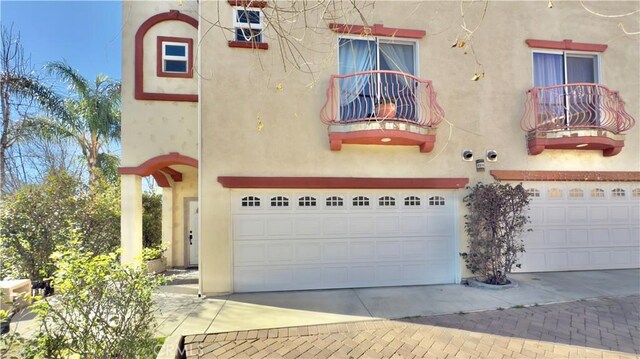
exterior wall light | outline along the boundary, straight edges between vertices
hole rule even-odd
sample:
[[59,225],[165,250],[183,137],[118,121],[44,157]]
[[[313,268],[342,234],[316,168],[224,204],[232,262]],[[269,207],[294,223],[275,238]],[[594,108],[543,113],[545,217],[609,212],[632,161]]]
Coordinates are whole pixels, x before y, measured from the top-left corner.
[[384,143],[390,142],[391,140],[391,138],[385,137],[386,138],[381,138],[380,141]]

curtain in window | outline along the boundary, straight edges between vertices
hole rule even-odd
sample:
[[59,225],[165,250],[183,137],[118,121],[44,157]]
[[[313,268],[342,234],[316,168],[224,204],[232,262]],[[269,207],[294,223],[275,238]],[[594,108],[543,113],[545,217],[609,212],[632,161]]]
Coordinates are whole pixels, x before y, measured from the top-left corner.
[[[371,41],[363,40],[341,39],[339,46],[339,71],[340,75],[346,75],[364,71],[375,70],[376,68],[377,51],[375,42]],[[341,98],[341,104],[344,106],[350,104],[363,94],[365,89],[371,80],[371,75],[358,75],[345,78],[340,80]]]
[[383,43],[379,43],[380,55],[380,70],[388,70],[397,71],[410,74],[414,74],[414,50],[413,45]]
[[567,56],[567,76],[568,80],[567,83],[596,83],[594,73],[595,68],[594,63],[595,58],[591,57],[577,57]]
[[562,85],[564,82],[563,67],[564,69],[563,60],[563,55],[559,54],[555,54],[533,53],[534,67],[534,87],[542,87],[558,85]]
[[[416,119],[416,87],[417,83],[411,78],[396,74],[383,74],[380,74],[380,97],[393,99],[396,105],[398,118],[412,120]],[[405,44],[379,43],[380,57],[380,70],[386,70],[397,71],[408,74],[415,74],[414,57],[414,46]]]

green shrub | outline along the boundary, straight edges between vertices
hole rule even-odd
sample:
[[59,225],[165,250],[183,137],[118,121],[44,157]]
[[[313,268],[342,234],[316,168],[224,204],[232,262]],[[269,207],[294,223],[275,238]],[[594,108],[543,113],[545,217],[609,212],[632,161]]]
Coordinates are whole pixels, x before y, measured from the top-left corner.
[[92,186],[86,186],[78,179],[65,172],[51,172],[41,184],[23,186],[16,194],[8,196],[0,204],[0,260],[1,264],[0,277],[28,278],[34,281],[41,281],[53,274],[54,264],[49,258],[57,246],[65,244],[73,233],[81,233],[83,247],[89,251],[98,254],[113,252],[120,246],[120,196],[119,187],[110,186],[105,180],[98,178]]
[[142,198],[143,216],[142,221],[143,231],[143,247],[147,248],[161,245],[162,241],[162,197],[160,194],[148,193],[143,193]]
[[508,283],[507,276],[514,266],[519,267],[518,256],[525,251],[524,243],[520,237],[530,219],[525,215],[529,205],[528,192],[520,185],[512,186],[508,184],[485,184],[479,183],[468,189],[471,191],[462,199],[469,212],[465,217],[465,229],[469,239],[469,245],[468,252],[461,254],[465,261],[468,269],[473,273],[479,275],[480,279],[487,283],[500,285]]
[[69,250],[53,253],[52,258],[56,264],[56,271],[52,281],[57,295],[41,300],[32,306],[32,310],[37,314],[40,325],[39,331],[30,341],[23,352],[24,358],[141,358],[152,357],[155,343],[153,336],[155,325],[154,313],[155,309],[152,299],[152,294],[163,281],[162,277],[155,277],[148,274],[138,266],[123,266],[119,263],[117,254],[97,255],[84,251],[77,242],[73,242]]
[[153,246],[155,247],[143,248],[142,253],[142,258],[144,261],[148,261],[161,258],[163,254],[166,250],[167,249],[161,246]]

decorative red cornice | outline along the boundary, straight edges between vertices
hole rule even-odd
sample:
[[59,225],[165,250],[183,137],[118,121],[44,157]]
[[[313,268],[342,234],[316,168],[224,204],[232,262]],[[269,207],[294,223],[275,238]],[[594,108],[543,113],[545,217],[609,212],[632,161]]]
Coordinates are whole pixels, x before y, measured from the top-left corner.
[[[157,64],[156,75],[159,77],[192,78],[193,76],[193,39],[189,38],[158,36],[157,39]],[[187,73],[179,73],[165,72],[163,69],[163,56],[162,58],[163,50],[162,42],[170,42],[183,43],[187,44],[188,49],[187,58]]]
[[182,173],[179,172],[169,167],[163,167],[165,168],[161,168],[160,171],[170,176],[176,182],[181,182],[182,180]]
[[169,21],[182,21],[198,29],[198,21],[190,16],[183,14],[176,10],[171,10],[168,12],[154,15],[145,21],[138,29],[135,36],[134,93],[134,97],[139,100],[177,101],[194,102],[198,102],[198,96],[195,94],[179,94],[157,93],[144,92],[144,70],[143,66],[144,58],[144,37],[148,30],[160,22]]
[[464,188],[469,182],[469,178],[368,178],[346,177],[253,177],[219,176],[218,181],[224,188],[257,188],[266,189],[270,188],[285,189],[455,189]]
[[634,182],[640,182],[640,172],[636,171],[536,171],[514,170],[491,170],[490,173],[497,181],[584,181],[588,182],[597,181]]
[[603,52],[607,49],[608,45],[604,44],[584,43],[574,43],[572,40],[566,39],[562,41],[538,40],[539,39],[527,39],[525,41],[530,48],[539,48],[561,50],[581,51],[598,52]]
[[422,30],[412,29],[392,28],[388,28],[381,24],[375,24],[372,26],[368,26],[348,24],[342,24],[332,23],[328,25],[332,31],[343,34],[350,34],[366,36],[378,36],[404,38],[421,39],[426,36],[426,31]]
[[228,45],[229,47],[238,48],[242,48],[259,49],[266,50],[269,48],[268,43],[251,41],[228,41]]
[[250,7],[255,8],[265,8],[267,5],[267,1],[246,0],[228,0],[228,3],[232,6]]

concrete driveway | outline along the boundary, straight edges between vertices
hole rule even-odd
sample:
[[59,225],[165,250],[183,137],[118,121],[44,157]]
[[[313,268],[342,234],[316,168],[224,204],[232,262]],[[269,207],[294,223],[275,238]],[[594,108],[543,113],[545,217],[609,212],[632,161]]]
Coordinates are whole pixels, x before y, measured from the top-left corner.
[[461,285],[442,285],[303,291],[234,294],[227,296],[199,298],[194,295],[163,293],[156,298],[162,311],[159,317],[159,335],[179,337],[192,334],[215,333],[270,328],[302,326],[381,319],[389,319],[480,311],[572,301],[591,298],[634,295],[640,293],[640,269],[614,270],[520,274],[510,275],[520,285],[516,288],[497,290],[478,289]]

